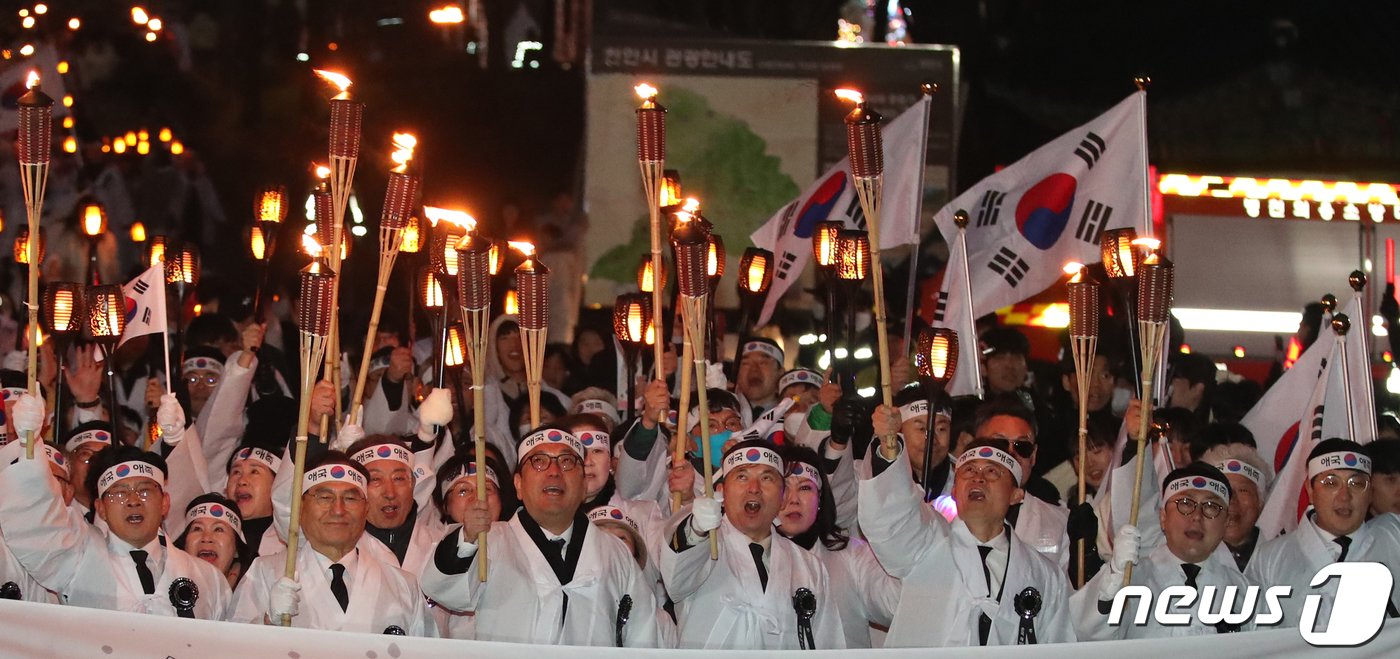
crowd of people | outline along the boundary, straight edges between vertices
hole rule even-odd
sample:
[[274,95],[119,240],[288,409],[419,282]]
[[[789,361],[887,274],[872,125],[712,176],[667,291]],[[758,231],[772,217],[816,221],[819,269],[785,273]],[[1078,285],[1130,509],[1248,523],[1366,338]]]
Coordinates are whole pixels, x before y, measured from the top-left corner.
[[[1027,337],[1014,327],[990,327],[980,337],[985,396],[956,398],[909,379],[908,357],[896,348],[892,406],[855,395],[849,374],[800,365],[775,338],[746,336],[730,369],[714,366],[705,374],[707,409],[680,399],[672,344],[659,370],[637,374],[635,404],[620,404],[617,346],[607,334],[581,324],[572,346],[552,346],[546,355],[537,421],[532,419],[520,325],[513,315],[497,315],[489,329],[486,380],[472,383],[470,368],[438,374],[432,340],[387,317],[375,337],[363,400],[349,400],[353,377],[318,382],[310,394],[304,479],[294,482],[299,342],[294,299],[269,306],[266,321],[235,299],[194,317],[179,333],[168,394],[159,334],[134,339],[112,356],[114,393],[91,345],[66,346],[61,380],[53,341],[42,346],[38,381],[62,403],[28,394],[20,360],[5,361],[5,441],[0,461],[0,580],[5,598],[144,613],[320,629],[545,644],[740,649],[970,646],[1209,634],[1251,630],[1254,623],[1109,624],[1112,603],[1125,585],[1239,587],[1290,584],[1300,591],[1319,568],[1336,561],[1400,562],[1400,424],[1384,418],[1378,442],[1327,437],[1309,455],[1305,488],[1311,506],[1293,534],[1261,538],[1256,523],[1275,474],[1240,418],[1260,396],[1259,385],[1231,378],[1202,354],[1173,355],[1164,405],[1153,412],[1152,461],[1163,466],[1134,526],[1110,510],[1132,498],[1130,490],[1092,496],[1133,454],[1114,450],[1142,413],[1128,360],[1114,341],[1102,341],[1083,392],[1068,358],[1058,369],[1034,366]],[[485,458],[476,462],[472,390],[484,389]],[[1081,501],[1078,410],[1081,395],[1089,410]],[[1284,626],[1299,625],[1303,598],[1284,599]]]

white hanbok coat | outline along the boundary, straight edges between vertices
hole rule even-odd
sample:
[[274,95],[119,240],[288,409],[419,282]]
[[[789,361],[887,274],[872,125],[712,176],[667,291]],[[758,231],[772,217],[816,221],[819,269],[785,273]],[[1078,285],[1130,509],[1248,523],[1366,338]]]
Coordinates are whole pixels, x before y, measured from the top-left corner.
[[[1144,626],[1133,625],[1133,617],[1140,604],[1137,597],[1127,600],[1120,625],[1108,626],[1108,615],[1100,613],[1098,600],[1102,579],[1123,577],[1106,568],[1101,570],[1070,598],[1076,629],[1081,639],[1094,640],[1185,637],[1218,634],[1216,626],[1203,624],[1195,614],[1195,602],[1186,609],[1174,607],[1171,612],[1191,612],[1190,623],[1186,625],[1165,626],[1158,623],[1153,615],[1148,615]],[[1230,606],[1236,611],[1240,610],[1245,590],[1251,583],[1239,569],[1223,543],[1200,565],[1201,569],[1196,579],[1197,587],[1216,586],[1216,594],[1211,610],[1219,611],[1226,587],[1236,587],[1236,598]],[[1134,566],[1131,583],[1135,585],[1147,585],[1156,596],[1168,587],[1185,585],[1186,577],[1182,567],[1184,562],[1173,554],[1165,543],[1153,549]],[[1248,622],[1241,625],[1241,631],[1254,630],[1254,623]],[[1154,611],[1158,601],[1154,598],[1153,605]]]
[[57,594],[45,588],[29,574],[14,556],[7,546],[3,534],[0,534],[0,585],[12,583],[19,588],[21,601],[59,604],[59,599]]
[[[394,626],[409,636],[437,637],[437,628],[416,580],[411,574],[378,560],[367,552],[361,550],[355,562],[353,573],[348,576],[349,604],[343,611],[331,591],[328,572],[319,564],[309,543],[302,542],[297,557],[297,581],[301,584],[299,613],[290,620],[293,627],[338,631],[350,631],[381,634]],[[284,575],[287,556],[285,551],[255,559],[237,588],[228,621],[263,624],[272,587]]]
[[811,550],[828,570],[830,586],[840,613],[846,648],[872,648],[871,624],[889,627],[900,598],[901,588],[899,580],[889,575],[879,563],[869,545],[858,539],[852,538],[844,549],[834,552],[818,541]]
[[1066,573],[1013,534],[1008,537],[1008,556],[999,603],[988,591],[977,541],[962,520],[947,521],[931,507],[922,504],[922,493],[910,495],[913,482],[907,456],[901,446],[900,456],[878,476],[860,481],[861,528],[883,567],[902,582],[901,596],[884,647],[978,646],[980,614],[986,613],[992,620],[987,645],[1015,645],[1021,621],[1014,607],[1015,596],[1029,586],[1039,591],[1044,604],[1033,624],[1039,644],[1076,641],[1068,610],[1069,586]]
[[[1251,582],[1264,586],[1287,585],[1292,587],[1292,595],[1279,601],[1285,615],[1280,627],[1298,627],[1306,596],[1319,595],[1321,600],[1315,622],[1324,632],[1335,601],[1339,580],[1334,578],[1316,589],[1310,587],[1311,580],[1320,569],[1336,561],[1332,552],[1341,548],[1323,535],[1312,514],[1308,514],[1299,524],[1296,531],[1259,544],[1248,566],[1247,574]],[[1393,574],[1400,569],[1400,517],[1391,512],[1371,519],[1350,535],[1352,540],[1345,562],[1378,562],[1384,564]],[[1391,603],[1400,607],[1397,591],[1392,589]]]
[[[826,569],[817,557],[774,532],[765,565],[768,573],[767,589],[763,589],[749,546],[752,541],[725,518],[718,529],[719,560],[711,560],[709,544],[706,540],[677,553],[667,542],[662,551],[661,572],[667,589],[675,603],[681,648],[731,649],[800,649],[798,621],[792,601],[797,588],[809,588],[818,602],[811,624],[817,649],[845,649],[840,614]],[[690,514],[687,506],[668,522],[668,536],[688,520]]]
[[248,368],[244,368],[237,363],[243,352],[238,350],[227,358],[220,380],[192,426],[198,433],[206,460],[210,491],[222,492],[227,482],[227,464],[242,437],[246,422],[244,414],[258,362],[257,357],[253,357]]
[[[58,484],[52,475],[47,459],[32,460],[22,459],[0,472],[0,526],[4,529],[5,541],[22,567],[42,586],[58,594],[62,603],[92,608],[172,616],[178,615],[169,594],[172,583],[181,577],[191,580],[200,591],[192,614],[201,619],[222,619],[232,598],[226,578],[215,567],[172,546],[163,546],[161,537],[144,547],[136,548],[86,522],[79,512],[63,504]],[[149,552],[147,562],[155,581],[154,593],[144,594],[130,550],[143,548]]]
[[[630,595],[633,601],[630,617],[624,628],[624,646],[658,648],[661,644],[655,617],[659,607],[634,558],[619,539],[593,528],[587,521],[575,521],[571,543],[583,542],[571,581],[563,585],[523,526],[518,514],[506,522],[495,522],[488,533],[488,580],[480,582],[475,556],[464,572],[454,572],[458,548],[464,542],[460,532],[446,537],[424,569],[423,592],[438,604],[452,611],[474,614],[475,636],[479,640],[558,645],[615,646],[617,612],[623,595]],[[449,562],[446,566],[437,558],[443,557]]]

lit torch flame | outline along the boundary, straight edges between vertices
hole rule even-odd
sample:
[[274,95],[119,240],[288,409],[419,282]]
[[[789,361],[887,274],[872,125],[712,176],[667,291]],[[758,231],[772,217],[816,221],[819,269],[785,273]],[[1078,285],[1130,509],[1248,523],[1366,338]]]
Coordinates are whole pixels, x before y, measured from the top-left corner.
[[692,197],[685,200],[682,210],[688,213],[694,213],[699,211],[700,207],[700,203],[698,199]]
[[1155,238],[1149,237],[1142,237],[1134,240],[1130,243],[1133,245],[1146,248],[1154,251],[1159,249],[1161,245],[1161,241]]
[[477,222],[471,215],[464,211],[428,206],[424,206],[424,215],[430,222],[431,226],[436,227],[439,222],[446,222],[470,232],[475,229]]
[[394,132],[392,140],[394,151],[391,155],[391,159],[396,165],[391,171],[401,173],[406,172],[408,163],[413,157],[417,141],[416,137],[412,134]]
[[328,179],[331,172],[330,168],[326,166],[318,164],[314,164],[314,171],[317,178],[323,180]]
[[36,70],[31,70],[28,74],[26,81],[26,89],[32,89],[38,86],[40,82],[40,76]]
[[314,71],[320,77],[338,88],[340,92],[333,98],[340,100],[349,99],[348,89],[353,83],[346,75],[332,71],[319,69]]
[[322,246],[318,243],[314,237],[308,234],[303,234],[302,239],[302,246],[306,254],[314,259],[318,259],[321,257],[323,250]]
[[535,253],[535,247],[532,243],[521,241],[508,241],[509,247],[517,250],[527,257],[533,256]]
[[658,89],[644,82],[635,86],[634,90],[638,96],[643,101],[644,105],[652,102],[658,93]]
[[842,88],[840,89],[836,89],[834,93],[840,99],[860,105],[864,104],[864,98],[862,93],[854,89]]
[[1071,275],[1070,283],[1078,283],[1082,280],[1084,265],[1077,262],[1067,262],[1063,268],[1063,270],[1066,274]]

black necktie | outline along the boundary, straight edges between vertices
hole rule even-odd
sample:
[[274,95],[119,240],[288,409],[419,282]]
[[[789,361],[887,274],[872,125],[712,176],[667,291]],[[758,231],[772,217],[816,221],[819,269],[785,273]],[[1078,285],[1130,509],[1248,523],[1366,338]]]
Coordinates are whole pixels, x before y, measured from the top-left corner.
[[763,559],[764,547],[758,543],[750,543],[749,548],[754,559],[761,585],[761,587],[765,592],[768,579],[768,574]]
[[345,566],[334,562],[330,567],[332,574],[331,591],[343,611],[347,610],[349,601],[348,589],[344,579]]
[[1352,540],[1349,536],[1341,536],[1334,538],[1333,542],[1334,542],[1342,548],[1339,556],[1336,562],[1345,562]]
[[562,538],[557,538],[549,541],[556,549],[557,555],[562,558],[567,544],[566,540]]
[[[989,567],[987,564],[987,558],[993,548],[989,546],[977,546],[979,552],[989,597],[991,596],[991,575]],[[988,640],[992,622],[991,618],[983,611],[979,617],[979,644],[985,646]]]
[[144,550],[131,550],[130,555],[135,565],[143,590],[144,594],[154,594],[155,586],[153,574],[146,563],[148,556],[148,552]]
[[[1197,578],[1202,568],[1198,565],[1187,563],[1182,563],[1182,569],[1186,577],[1185,585],[1192,588],[1197,588]],[[1238,632],[1241,628],[1236,624],[1232,624],[1222,621],[1215,624],[1216,631],[1220,634]]]

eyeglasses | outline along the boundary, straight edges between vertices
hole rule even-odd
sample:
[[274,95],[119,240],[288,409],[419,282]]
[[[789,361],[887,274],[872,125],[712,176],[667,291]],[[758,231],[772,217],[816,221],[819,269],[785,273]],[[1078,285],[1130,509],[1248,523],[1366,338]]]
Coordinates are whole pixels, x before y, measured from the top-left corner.
[[130,501],[134,495],[141,502],[147,502],[156,497],[161,493],[160,487],[143,487],[135,489],[117,489],[109,490],[102,495],[102,499],[109,503],[124,504]]
[[999,481],[1006,472],[1006,469],[995,464],[987,464],[984,460],[984,464],[976,464],[970,462],[957,469],[955,474],[955,478],[971,479],[972,478],[980,478],[990,483]]
[[1185,517],[1192,517],[1199,508],[1204,519],[1215,519],[1226,510],[1226,506],[1212,501],[1200,501],[1187,497],[1181,497],[1174,502],[1178,513]]
[[[448,490],[445,497],[446,500],[459,499],[475,498],[476,490],[474,484],[462,484]],[[487,487],[487,492],[488,496],[496,492],[496,488],[488,480]]]
[[554,455],[536,453],[525,458],[525,462],[536,472],[544,472],[549,469],[551,463],[557,463],[561,471],[573,471],[581,466],[582,460],[576,455],[572,453],[565,453]]
[[313,503],[322,508],[331,508],[338,499],[345,508],[357,507],[366,504],[368,499],[357,490],[352,490],[338,496],[332,492],[323,490],[311,495],[311,499]]
[[220,375],[187,375],[184,379],[188,386],[193,386],[203,384],[210,387],[214,387],[220,382]]
[[99,450],[85,447],[74,451],[70,459],[72,462],[86,464],[90,464],[91,459],[99,452]]
[[1326,490],[1337,490],[1344,484],[1351,490],[1355,492],[1363,492],[1368,489],[1371,479],[1369,475],[1361,474],[1351,475],[1344,480],[1336,474],[1328,474],[1316,480],[1316,484]]
[[991,436],[989,437],[981,437],[975,438],[979,441],[988,441],[995,440],[999,442],[1006,442],[1010,450],[1023,459],[1031,459],[1035,453],[1036,445],[1034,441],[1028,438],[1009,438],[1002,436]]

